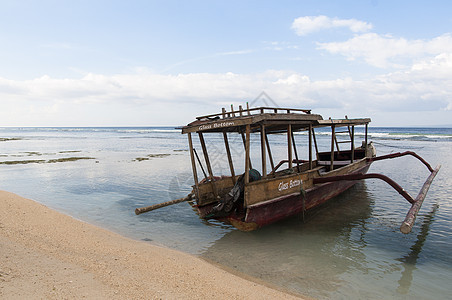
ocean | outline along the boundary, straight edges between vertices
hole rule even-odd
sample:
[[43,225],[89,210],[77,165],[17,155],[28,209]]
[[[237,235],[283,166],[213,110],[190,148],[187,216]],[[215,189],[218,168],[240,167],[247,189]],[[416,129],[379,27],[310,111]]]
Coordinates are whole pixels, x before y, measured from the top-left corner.
[[[136,216],[134,209],[182,197],[189,193],[193,182],[186,136],[173,127],[77,128],[20,128],[0,127],[0,189],[16,193],[81,220],[116,232],[128,237],[190,253],[220,265],[229,270],[251,276],[282,289],[320,299],[444,299],[452,296],[452,232],[452,128],[393,128],[369,127],[369,141],[373,141],[379,155],[413,150],[434,166],[441,164],[441,169],[432,184],[411,233],[405,236],[398,230],[411,205],[385,182],[375,179],[359,182],[352,188],[321,207],[306,214],[304,218],[297,216],[252,232],[241,232],[221,222],[201,220],[186,202]],[[429,174],[425,166],[413,157],[406,156],[401,158],[374,162],[369,172],[387,175],[398,183],[412,195],[416,196]],[[207,147],[210,151],[215,175],[230,175],[221,135],[207,136]],[[286,158],[285,137],[272,134],[270,141],[275,161]],[[244,161],[241,137],[230,135],[233,158],[240,162]],[[295,138],[300,158],[307,158],[306,133],[298,133]],[[320,130],[316,132],[319,147],[327,147],[332,139],[329,132]],[[258,136],[252,137],[253,168],[259,169]],[[362,130],[356,132],[356,145],[363,135]],[[243,164],[237,163],[237,169],[244,168]],[[195,143],[197,150],[201,154],[199,143]]]

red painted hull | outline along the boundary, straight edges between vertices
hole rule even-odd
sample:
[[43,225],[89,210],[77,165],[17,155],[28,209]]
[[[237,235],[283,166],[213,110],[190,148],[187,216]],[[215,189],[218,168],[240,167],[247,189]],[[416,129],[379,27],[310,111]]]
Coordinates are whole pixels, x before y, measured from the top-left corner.
[[[227,217],[217,218],[219,220],[231,224],[241,230],[246,231],[254,230],[258,228],[301,213],[305,210],[306,211],[322,204],[353,186],[358,181],[348,181],[344,180],[320,184],[316,184],[313,188],[307,190],[303,200],[302,196],[298,193],[292,194],[247,207],[246,213],[240,214],[235,213]],[[212,210],[213,204],[201,207],[196,206],[200,216],[204,218]],[[369,168],[371,161],[364,166],[348,174],[366,174]]]
[[[240,221],[236,217],[232,216],[231,217],[236,220],[230,220],[232,224],[237,222],[252,223],[256,224],[256,228],[264,226],[294,215],[302,213],[303,209],[308,210],[324,203],[355,185],[357,181],[337,181],[334,182],[319,184],[312,188],[307,190],[305,195],[304,204],[301,194],[294,194],[271,200],[249,207],[244,220]],[[365,174],[370,166],[370,162],[363,167],[350,174]]]

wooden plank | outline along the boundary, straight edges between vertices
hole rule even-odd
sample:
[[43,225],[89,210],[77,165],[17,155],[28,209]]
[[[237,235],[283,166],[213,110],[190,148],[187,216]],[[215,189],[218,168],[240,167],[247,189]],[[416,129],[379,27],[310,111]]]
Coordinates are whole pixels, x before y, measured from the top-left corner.
[[310,125],[309,128],[309,149],[308,153],[309,157],[309,170],[311,170],[313,166],[312,155],[312,125]]
[[[250,112],[261,112],[264,110],[272,110],[275,114],[277,113],[281,115],[285,114],[283,113],[278,113],[278,111],[282,111],[290,114],[305,115],[311,115],[311,110],[305,109],[282,108],[264,107],[249,108],[249,104],[247,104],[247,112],[249,112],[249,116],[253,114]],[[222,115],[222,113],[215,113],[217,114],[212,114],[200,116],[196,117],[197,120],[199,120],[217,117]],[[232,109],[231,113],[235,113],[239,111],[235,111]]]
[[356,119],[335,119],[319,120],[317,121],[319,125],[330,126],[334,125],[338,126],[357,125],[363,125],[367,124],[371,122],[371,118],[358,118]]
[[210,162],[210,161],[207,150],[203,135],[201,132],[198,132],[199,137],[201,144],[204,156],[208,171],[209,175],[209,182],[211,183],[214,194],[217,199],[218,197],[218,192],[215,185],[215,181],[212,168]]
[[300,165],[299,162],[298,154],[296,145],[294,136],[293,132],[291,132],[291,136],[293,148],[295,156],[297,166],[297,170],[299,174],[301,171]]
[[[334,165],[337,166],[345,166],[351,164],[350,160],[340,160],[342,161],[337,160],[335,162],[334,160]],[[331,161],[317,161],[317,165],[322,166],[329,166],[331,165]]]
[[335,136],[335,126],[331,126],[332,132],[331,149],[331,160],[330,158],[331,163],[330,167],[330,171],[333,170],[334,164],[334,143],[336,139]]
[[247,125],[246,128],[245,150],[245,185],[249,183],[249,169],[251,168],[250,153],[250,125]]
[[338,154],[340,153],[339,144],[338,140],[337,139],[337,134],[335,129],[334,135],[334,139]]
[[266,114],[256,115],[252,115],[255,117],[260,119],[258,120],[272,120],[276,122],[278,121],[295,122],[299,123],[300,124],[304,124],[309,125],[309,123],[314,123],[314,125],[316,125],[318,121],[322,119],[323,118],[319,115],[315,114],[282,114],[268,113],[264,113]]
[[365,145],[367,149],[368,141],[368,124],[366,124],[365,127]]
[[308,109],[301,109],[287,108],[283,108],[277,107],[279,108],[271,107],[257,107],[259,108],[254,108],[257,109],[274,110],[275,112],[280,111],[285,111],[289,110],[295,112],[303,113],[308,114],[312,111]]
[[321,115],[311,114],[284,114],[264,113],[266,114],[253,115],[249,114],[242,117],[229,118],[217,120],[207,120],[194,122],[193,125],[188,125],[182,128],[182,133],[205,131],[220,132],[226,128],[230,131],[240,131],[239,127],[249,124],[256,124],[264,121],[275,122],[279,122],[283,125],[290,123],[303,126],[303,128],[308,128],[310,123],[316,122],[322,119]]
[[316,153],[316,157],[318,157],[319,152],[317,143],[316,139],[315,132],[314,128],[311,125],[312,130],[312,134],[314,142]]
[[250,124],[253,122],[252,117],[246,117],[241,118],[227,119],[223,119],[212,121],[206,121],[200,122],[195,125],[189,125],[182,128],[182,133],[194,132],[215,131],[221,131],[227,128],[234,128],[248,124]]
[[[247,104],[247,109],[250,113],[255,111],[272,110],[275,112],[273,113],[278,113],[278,111],[284,111],[290,113],[297,112],[295,113],[304,114],[311,114],[311,110],[307,109],[303,109],[285,108],[265,107],[261,107],[249,108],[249,104]],[[218,114],[212,114],[200,116],[196,117],[196,119],[200,120],[200,119],[216,117],[222,115],[217,113]],[[234,113],[238,111],[234,111],[231,107],[231,112]]]
[[[203,206],[212,203],[217,202],[218,200],[214,193],[213,186],[210,182],[203,182],[199,184],[199,196],[197,202],[198,206]],[[219,195],[224,195],[228,193],[232,189],[234,185],[232,177],[223,177],[215,180],[215,186],[217,190]]]
[[301,190],[304,176],[307,180],[307,174],[294,174],[286,176],[275,178],[269,178],[251,183],[245,187],[247,194],[245,205],[248,206],[261,202],[287,195],[294,193],[301,193]]
[[267,162],[266,155],[266,147],[265,140],[266,134],[265,129],[265,125],[261,125],[261,150],[262,168],[262,176],[265,178],[267,176],[266,167],[266,160]]
[[193,195],[191,192],[190,194],[182,198],[177,199],[161,203],[152,205],[151,206],[136,208],[135,210],[135,214],[138,215],[147,212],[155,210],[161,208],[179,203],[186,201],[190,201],[192,199]]
[[193,146],[191,133],[188,133],[188,139],[190,155],[192,167],[193,176],[195,185],[195,190],[196,198],[199,199],[198,188],[198,177],[197,172],[195,159],[194,154]]
[[[242,142],[243,141],[244,148],[246,151],[246,138],[244,133],[242,132],[241,131]],[[249,168],[252,168],[251,160],[249,160]]]
[[422,205],[430,186],[432,182],[439,170],[442,165],[438,165],[432,173],[429,176],[423,185],[417,197],[416,198],[414,203],[408,212],[405,219],[400,228],[402,233],[407,234],[411,232],[413,226],[418,213]]
[[292,151],[292,138],[291,140],[292,132],[292,128],[290,124],[289,124],[287,128],[287,135],[288,153],[288,159],[289,169],[292,169],[293,162]]
[[265,134],[265,138],[266,146],[268,151],[268,155],[269,157],[270,163],[272,170],[273,170],[275,166],[274,167],[274,163],[270,147],[270,144],[269,143],[267,134]]
[[223,132],[224,141],[227,154],[228,160],[229,165],[231,174],[233,181],[234,185],[236,182],[235,174],[232,157],[229,145],[227,134],[226,132]]
[[[357,169],[362,168],[365,164],[366,166],[367,162],[366,158],[362,158],[364,159],[357,160],[353,163],[348,163],[348,160],[345,166],[320,174],[314,174],[315,176],[314,177],[335,176],[348,174],[348,173],[352,172]],[[323,164],[327,165],[331,162],[322,163],[324,162],[318,162],[319,166],[323,165]],[[341,163],[337,161],[340,165]]]
[[354,130],[355,126],[352,126],[351,129],[351,135],[350,133],[351,139],[351,162],[355,161],[354,160],[355,154],[354,135]]

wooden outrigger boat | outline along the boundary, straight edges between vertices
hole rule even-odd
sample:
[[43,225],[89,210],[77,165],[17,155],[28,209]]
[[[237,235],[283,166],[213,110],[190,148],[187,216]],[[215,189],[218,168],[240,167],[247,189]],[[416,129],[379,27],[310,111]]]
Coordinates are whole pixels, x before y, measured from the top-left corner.
[[[221,113],[197,117],[195,121],[182,128],[182,133],[187,134],[194,181],[193,191],[184,198],[134,210],[137,214],[191,199],[201,218],[212,218],[229,223],[242,231],[250,231],[288,217],[300,214],[322,204],[353,186],[359,179],[376,178],[384,180],[399,192],[412,206],[400,228],[403,233],[409,233],[430,185],[440,168],[432,169],[429,164],[413,152],[396,153],[378,157],[373,143],[368,141],[368,130],[369,118],[351,119],[323,119],[319,114],[312,114],[311,110],[264,107],[250,109],[247,104],[247,108],[227,111],[223,108]],[[412,155],[424,163],[431,173],[415,200],[407,192],[391,179],[381,174],[366,174],[371,163],[378,160],[395,158],[406,155]],[[221,134],[231,175],[214,176],[204,136],[208,134]],[[233,133],[241,135],[244,147],[244,172],[238,176],[231,152],[229,138]],[[273,159],[268,135],[279,134],[287,143],[287,158],[276,163]],[[331,128],[331,146],[328,152],[319,152],[315,130],[324,127]],[[260,135],[260,171],[253,169],[250,152],[251,135]],[[307,131],[308,159],[300,159],[295,142],[294,132]],[[198,136],[204,159],[207,173],[194,147],[193,138],[195,132]],[[364,127],[364,139],[359,147],[355,147],[355,127]],[[198,165],[205,176],[201,181],[198,177]],[[337,138],[339,133],[347,135],[348,139],[344,141]],[[346,143],[350,146],[340,150],[341,143]],[[270,163],[269,169],[266,162]]]

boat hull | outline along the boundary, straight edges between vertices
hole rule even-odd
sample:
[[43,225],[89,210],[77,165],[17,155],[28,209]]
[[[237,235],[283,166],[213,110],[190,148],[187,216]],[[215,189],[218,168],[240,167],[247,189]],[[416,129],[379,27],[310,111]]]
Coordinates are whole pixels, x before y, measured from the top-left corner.
[[[320,205],[340,194],[356,184],[357,180],[349,181],[340,181],[318,184],[307,190],[305,194],[296,193],[274,199],[248,207],[246,213],[245,217],[234,215],[227,217],[227,221],[234,226],[241,230],[247,231],[254,230],[260,227],[273,223],[291,216],[296,215]],[[367,163],[362,167],[349,174],[363,174],[367,173],[371,163]]]

